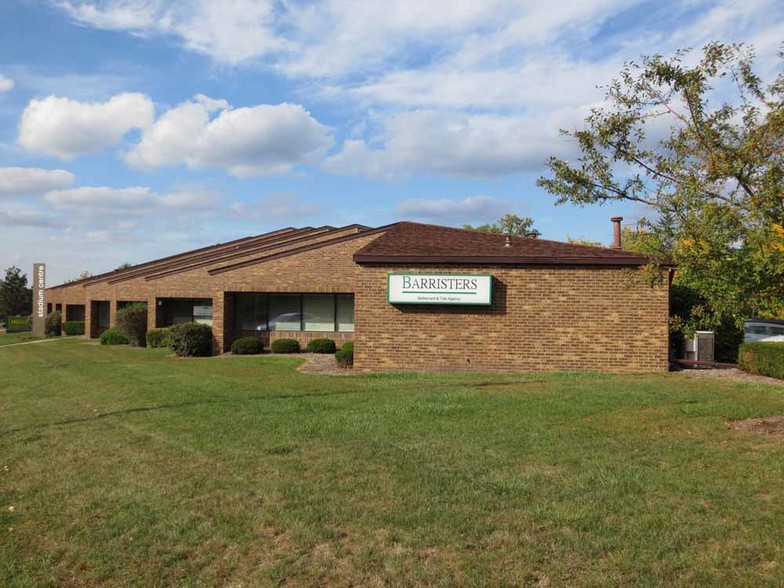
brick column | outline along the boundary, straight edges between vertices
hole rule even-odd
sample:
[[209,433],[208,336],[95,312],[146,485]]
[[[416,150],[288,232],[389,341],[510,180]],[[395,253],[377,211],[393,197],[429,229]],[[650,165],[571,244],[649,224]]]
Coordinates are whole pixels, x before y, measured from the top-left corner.
[[85,336],[88,338],[94,338],[93,331],[93,326],[96,319],[94,315],[92,300],[88,299],[85,302]]
[[157,311],[157,302],[155,298],[151,298],[153,299],[147,301],[147,331],[151,330],[157,327],[156,321]]
[[224,351],[225,335],[224,331],[225,317],[225,311],[226,297],[224,291],[214,291],[212,297],[212,308],[213,314],[212,318],[213,342],[213,354],[219,354]]
[[110,314],[109,327],[111,328],[117,326],[117,313],[118,309],[117,307],[118,301],[114,300],[110,300],[109,303]]

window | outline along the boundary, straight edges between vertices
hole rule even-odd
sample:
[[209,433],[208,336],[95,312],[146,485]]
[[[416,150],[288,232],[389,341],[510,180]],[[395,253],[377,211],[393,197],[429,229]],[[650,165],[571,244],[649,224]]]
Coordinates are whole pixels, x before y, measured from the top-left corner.
[[335,331],[335,296],[331,295],[305,295],[303,298],[303,330],[315,332],[330,332]]
[[746,334],[761,335],[767,335],[767,330],[765,326],[751,325],[753,326],[747,326],[745,330]]
[[269,329],[272,331],[301,331],[301,295],[269,295]]
[[236,331],[265,331],[354,332],[354,294],[287,294],[235,293],[234,326]]
[[257,294],[239,293],[235,295],[235,329],[241,331],[265,331],[268,327],[268,296],[265,294]]
[[158,304],[161,309],[163,326],[170,326],[174,325],[194,322],[212,326],[212,317],[213,311],[211,299],[158,299]]
[[336,331],[343,332],[354,332],[354,295],[338,295],[336,298]]

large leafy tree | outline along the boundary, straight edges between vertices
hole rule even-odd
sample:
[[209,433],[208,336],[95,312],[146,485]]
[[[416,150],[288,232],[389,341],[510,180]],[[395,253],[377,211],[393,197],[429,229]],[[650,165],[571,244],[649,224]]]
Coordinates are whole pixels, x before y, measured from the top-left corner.
[[695,304],[687,321],[692,327],[713,327],[730,318],[738,323],[752,314],[779,315],[784,309],[784,137],[784,53],[779,54],[773,78],[766,81],[755,72],[754,50],[747,46],[712,43],[699,53],[683,50],[670,59],[659,55],[643,57],[640,63],[629,63],[607,89],[604,104],[592,110],[580,131],[561,131],[580,147],[580,156],[576,163],[552,157],[549,161],[550,174],[537,183],[558,197],[557,202],[585,205],[622,201],[641,204],[651,212],[643,222],[644,239],[638,244],[658,261],[671,260],[677,264],[676,280],[694,290],[701,303]]
[[534,220],[529,217],[522,217],[512,214],[506,214],[499,218],[496,222],[492,223],[475,226],[466,223],[463,228],[467,230],[474,230],[482,232],[503,234],[515,236],[534,237],[538,237],[541,233],[534,228]]
[[32,313],[32,289],[27,287],[27,276],[23,274],[20,268],[12,266],[6,269],[4,278],[0,283],[0,317],[28,315]]

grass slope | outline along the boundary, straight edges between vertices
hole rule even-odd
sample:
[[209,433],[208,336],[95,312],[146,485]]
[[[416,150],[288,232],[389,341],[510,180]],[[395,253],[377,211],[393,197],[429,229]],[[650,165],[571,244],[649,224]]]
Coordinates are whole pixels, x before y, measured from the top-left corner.
[[635,376],[563,375],[400,375],[320,378],[295,372],[299,359],[230,357],[196,360],[174,359],[163,350],[100,347],[82,340],[0,349],[0,584],[8,586],[155,585],[416,585],[460,586],[525,584],[632,585],[777,585],[783,583],[784,438],[728,431],[723,420],[784,414],[784,396],[778,388],[688,378],[682,374]]
[[30,332],[8,333],[4,331],[0,331],[0,346],[2,346],[16,343],[20,343],[28,341],[36,340],[39,338]]

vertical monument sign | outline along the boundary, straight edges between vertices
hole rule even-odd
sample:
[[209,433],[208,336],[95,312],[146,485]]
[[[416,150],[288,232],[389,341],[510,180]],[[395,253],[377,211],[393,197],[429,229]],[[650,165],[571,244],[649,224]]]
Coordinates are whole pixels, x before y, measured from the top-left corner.
[[46,281],[45,279],[46,267],[44,263],[35,263],[33,267],[33,313],[32,328],[34,335],[42,337],[45,335],[45,326],[46,312],[45,295]]

